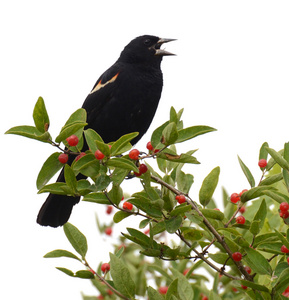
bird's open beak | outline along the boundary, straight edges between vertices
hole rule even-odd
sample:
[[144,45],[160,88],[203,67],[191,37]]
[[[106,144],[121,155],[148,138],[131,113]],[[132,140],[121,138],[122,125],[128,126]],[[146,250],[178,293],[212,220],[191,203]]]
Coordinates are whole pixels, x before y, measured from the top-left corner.
[[160,49],[161,45],[168,42],[173,41],[177,40],[176,39],[172,39],[160,38],[158,41],[153,47],[154,48],[156,52],[155,55],[165,56],[172,55],[176,55],[163,49]]

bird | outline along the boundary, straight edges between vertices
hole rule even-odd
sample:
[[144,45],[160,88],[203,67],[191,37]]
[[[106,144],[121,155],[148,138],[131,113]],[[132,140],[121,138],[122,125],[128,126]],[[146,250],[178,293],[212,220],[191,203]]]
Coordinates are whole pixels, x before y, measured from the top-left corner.
[[[158,106],[162,91],[163,85],[163,77],[161,69],[161,64],[163,56],[175,55],[160,47],[165,43],[176,40],[164,38],[151,35],[142,35],[134,39],[125,46],[116,62],[101,75],[86,98],[82,106],[87,111],[87,124],[85,129],[91,128],[97,132],[102,138],[105,143],[107,143],[115,141],[124,135],[133,132],[137,132],[140,134],[131,141],[132,146],[138,142],[148,129],[152,121]],[[37,223],[43,226],[58,227],[64,225],[68,220],[71,214],[73,206],[80,201],[80,197],[76,197],[63,195],[49,194],[46,200],[40,209],[37,218]],[[56,182],[65,182],[63,168]],[[68,164],[72,163],[76,156],[69,156]],[[86,178],[83,174],[78,174],[77,180]],[[82,151],[88,150],[88,146],[85,142]]]

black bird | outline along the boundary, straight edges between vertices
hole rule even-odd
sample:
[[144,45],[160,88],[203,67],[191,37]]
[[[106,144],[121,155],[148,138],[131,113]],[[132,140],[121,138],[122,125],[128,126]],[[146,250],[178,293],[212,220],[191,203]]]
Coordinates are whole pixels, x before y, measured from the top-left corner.
[[[163,78],[160,66],[163,56],[172,55],[172,53],[160,48],[162,44],[174,40],[172,39],[165,39],[149,35],[144,35],[134,39],[125,47],[117,61],[106,71],[102,74],[87,97],[82,107],[87,111],[87,128],[91,128],[97,132],[103,139],[106,143],[114,141],[121,137],[122,135],[133,132],[139,132],[138,136],[132,140],[132,144],[137,143],[148,129],[155,114],[161,95],[163,83]],[[64,225],[69,219],[73,206],[80,201],[80,197],[64,196],[50,193],[40,210],[37,219],[37,223],[44,226],[58,227]],[[57,180],[59,182],[65,182],[63,169]],[[70,157],[68,163],[71,163],[75,157]],[[88,150],[87,145],[84,145],[83,151]],[[84,178],[84,175],[77,178]]]

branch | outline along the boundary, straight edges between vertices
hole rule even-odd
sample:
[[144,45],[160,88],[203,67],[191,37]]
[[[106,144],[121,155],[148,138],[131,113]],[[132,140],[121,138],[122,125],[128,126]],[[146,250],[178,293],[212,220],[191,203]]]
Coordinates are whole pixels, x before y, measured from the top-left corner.
[[[232,252],[228,246],[225,242],[224,239],[217,231],[214,227],[202,213],[199,209],[196,203],[187,195],[185,196],[187,197],[186,201],[198,214],[198,215],[202,217],[204,225],[210,230],[217,240],[220,243],[239,270],[244,276],[248,281],[252,281],[252,276],[249,275],[244,268],[243,264],[240,262],[235,261],[232,257]],[[178,195],[183,194],[183,193],[174,187],[165,182],[161,179],[153,175],[150,177],[158,183],[172,191],[174,193]],[[208,261],[201,253],[200,256],[201,260],[202,259],[213,268],[216,270],[216,268],[213,264]],[[221,273],[224,271],[220,271]],[[219,271],[220,269],[217,268]]]

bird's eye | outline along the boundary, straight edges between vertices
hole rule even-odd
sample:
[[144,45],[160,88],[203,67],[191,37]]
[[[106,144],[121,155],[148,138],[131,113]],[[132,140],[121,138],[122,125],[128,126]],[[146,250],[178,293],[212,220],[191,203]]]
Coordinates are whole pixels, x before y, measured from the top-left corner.
[[151,44],[151,40],[149,39],[145,39],[144,41],[144,45],[149,46]]

